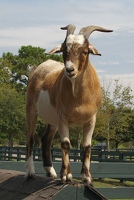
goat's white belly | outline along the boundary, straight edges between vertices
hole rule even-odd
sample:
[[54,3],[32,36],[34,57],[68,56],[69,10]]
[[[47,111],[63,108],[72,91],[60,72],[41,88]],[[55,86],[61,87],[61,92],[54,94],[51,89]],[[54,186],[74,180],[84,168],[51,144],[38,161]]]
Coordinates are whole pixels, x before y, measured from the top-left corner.
[[39,96],[37,102],[37,112],[38,114],[43,120],[46,124],[50,124],[56,126],[58,125],[58,118],[56,110],[51,104],[50,102],[49,93],[47,91],[41,90],[39,94]]

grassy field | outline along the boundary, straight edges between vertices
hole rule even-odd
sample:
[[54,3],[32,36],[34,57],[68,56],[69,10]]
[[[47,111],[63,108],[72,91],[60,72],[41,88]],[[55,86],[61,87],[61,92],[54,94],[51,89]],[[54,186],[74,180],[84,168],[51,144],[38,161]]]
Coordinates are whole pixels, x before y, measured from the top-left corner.
[[132,181],[125,181],[122,183],[121,184],[120,180],[112,179],[94,179],[93,183],[94,187],[97,187],[95,188],[100,187],[134,187],[134,182]]
[[[134,180],[133,182],[131,181],[125,181],[122,183],[121,184],[120,180],[112,179],[94,179],[93,184],[95,188],[99,187],[97,188],[104,188],[102,187],[107,188],[108,188],[112,187],[110,188],[115,187],[113,188],[118,187],[134,187]],[[129,200],[127,199],[122,199],[125,200]],[[119,200],[121,199],[117,199],[115,200]],[[134,200],[134,199],[130,199],[133,200]],[[110,200],[112,200],[111,198]]]

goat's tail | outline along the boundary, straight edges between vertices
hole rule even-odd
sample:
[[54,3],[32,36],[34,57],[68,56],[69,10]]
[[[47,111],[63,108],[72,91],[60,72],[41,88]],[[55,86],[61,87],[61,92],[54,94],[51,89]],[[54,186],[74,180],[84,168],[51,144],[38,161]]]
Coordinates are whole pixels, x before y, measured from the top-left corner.
[[31,66],[29,67],[28,68],[27,75],[29,80],[30,80],[36,68],[36,66]]

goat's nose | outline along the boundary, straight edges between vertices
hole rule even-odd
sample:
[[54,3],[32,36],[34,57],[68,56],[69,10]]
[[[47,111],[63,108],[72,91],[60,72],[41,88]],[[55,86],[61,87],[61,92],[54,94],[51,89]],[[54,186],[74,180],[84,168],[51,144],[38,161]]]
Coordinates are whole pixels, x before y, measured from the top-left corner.
[[68,67],[70,68],[66,68],[67,73],[70,73],[74,71],[74,68],[72,67]]

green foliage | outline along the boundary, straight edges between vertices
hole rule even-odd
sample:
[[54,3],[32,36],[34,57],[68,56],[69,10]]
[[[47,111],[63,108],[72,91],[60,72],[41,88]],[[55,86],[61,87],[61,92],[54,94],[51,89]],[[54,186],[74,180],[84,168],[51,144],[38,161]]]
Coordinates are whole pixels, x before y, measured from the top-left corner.
[[107,140],[108,144],[109,142],[110,141],[114,141],[115,145],[115,147],[118,147],[118,145],[124,142],[130,141],[130,140],[134,139],[133,133],[134,129],[130,131],[130,125],[132,121],[132,113],[133,95],[131,94],[132,90],[129,86],[125,87],[124,88],[122,84],[119,84],[119,80],[115,80],[115,89],[114,89],[112,94],[107,90],[103,88],[102,89],[103,96],[101,109],[99,111],[96,125],[94,138],[98,140]]
[[3,139],[7,138],[10,144],[11,146],[13,141],[13,138],[17,138],[19,139],[21,138],[21,134],[23,134],[26,132],[25,119],[25,100],[24,96],[20,94],[13,88],[8,84],[3,84],[2,83],[3,87],[0,87],[0,92],[1,96],[0,101],[0,127],[1,139]]
[[[10,146],[14,145],[13,144],[13,141],[17,141],[23,143],[23,140],[25,144],[26,127],[25,110],[26,99],[25,101],[27,83],[28,79],[28,69],[32,66],[37,66],[48,59],[52,59],[63,62],[62,61],[62,56],[60,55],[55,55],[47,56],[45,53],[45,49],[38,47],[33,47],[29,45],[30,46],[22,46],[18,51],[18,55],[13,55],[13,54],[9,52],[7,53],[3,53],[2,57],[0,59],[0,115],[0,143],[3,144],[7,144],[7,141]],[[44,125],[40,119],[39,119],[37,124],[37,128],[35,132],[35,141],[36,145],[40,145],[40,143],[38,139],[38,134],[40,138],[45,129]]]
[[19,85],[17,84],[19,90],[27,85],[27,83],[28,77],[27,79],[28,73],[28,69],[32,66],[38,66],[39,64],[47,59],[47,57],[44,52],[46,50],[38,47],[26,46],[22,46],[20,50],[19,48],[18,55],[15,56],[15,61],[12,66],[12,73],[14,74],[13,79],[15,83],[16,81],[20,84]]
[[49,56],[45,54],[45,49],[38,47],[34,47],[30,45],[28,46],[22,46],[18,51],[18,55],[13,55],[13,54],[9,52],[7,53],[3,53],[0,65],[2,65],[2,68],[8,68],[9,71],[10,69],[10,74],[11,78],[10,80],[15,86],[18,91],[20,91],[21,90],[24,94],[26,91],[26,87],[28,80],[28,72],[31,66],[37,66],[43,62],[49,59],[51,59],[62,62],[63,60],[61,55],[51,55]]
[[18,54],[19,55],[15,56],[15,61],[12,68],[12,72],[16,74],[15,79],[15,81],[19,80],[21,84],[22,83],[27,84],[27,80],[23,79],[22,80],[22,75],[28,75],[28,69],[32,66],[37,66],[43,62],[51,58],[52,59],[59,61],[61,60],[61,56],[55,55],[47,56],[45,53],[45,49],[38,47],[33,47],[29,45],[30,46],[22,46],[20,50],[19,48]]
[[82,127],[81,127],[74,126],[70,128],[70,139],[72,147],[75,148],[80,149],[81,148],[82,138]]
[[132,88],[131,90],[130,86],[125,86],[125,87],[121,84],[119,84],[119,80],[115,80],[115,90],[113,92],[113,102],[116,107],[122,109],[125,107],[130,107],[133,103],[133,95],[131,94],[132,92]]

